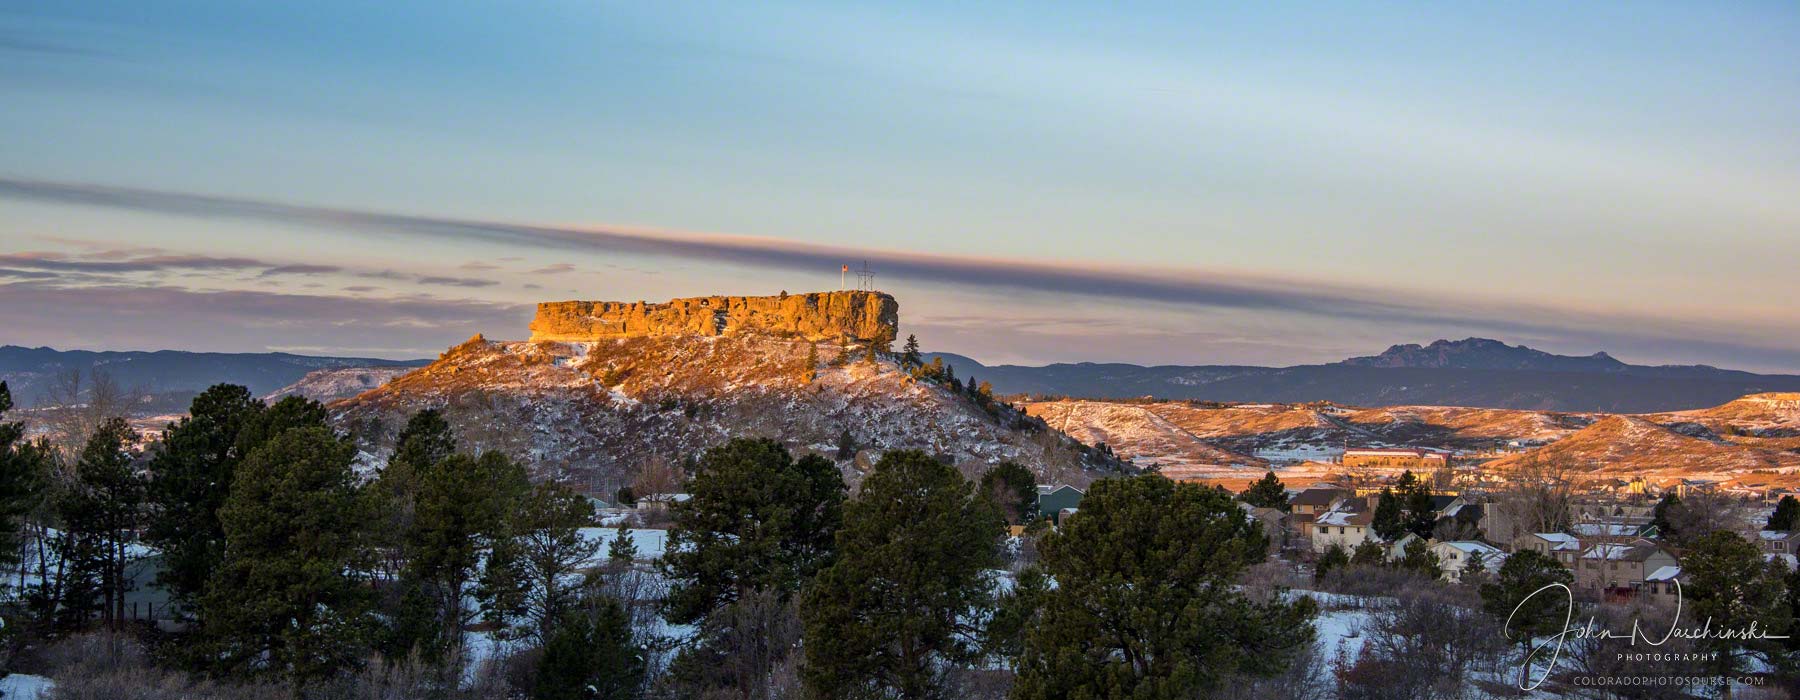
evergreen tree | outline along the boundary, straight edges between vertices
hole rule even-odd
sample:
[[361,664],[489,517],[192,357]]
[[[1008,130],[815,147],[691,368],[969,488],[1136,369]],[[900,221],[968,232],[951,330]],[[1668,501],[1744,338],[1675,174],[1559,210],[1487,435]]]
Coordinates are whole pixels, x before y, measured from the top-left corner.
[[[368,565],[369,502],[358,492],[353,468],[357,448],[324,426],[315,425],[265,433],[272,437],[245,457],[219,515],[226,537],[225,554],[202,600],[203,631],[212,646],[211,656],[226,674],[261,673],[278,674],[300,682],[329,677],[358,663],[364,655],[370,632],[368,587],[360,574]],[[284,399],[274,407],[307,408]]]
[[1681,499],[1673,492],[1666,492],[1653,509],[1651,523],[1658,531],[1663,539],[1674,540],[1679,538],[1673,523],[1682,507]]
[[1050,588],[1049,578],[1040,567],[1033,565],[1020,571],[1011,590],[1000,597],[987,627],[984,645],[986,654],[1005,659],[1016,659],[1023,653],[1026,634],[1039,622],[1038,617]]
[[671,508],[672,522],[661,567],[672,583],[665,607],[671,622],[691,624],[751,590],[771,590],[784,600],[831,560],[834,537],[842,521],[846,487],[835,464],[811,454],[795,461],[779,442],[768,439],[737,438],[705,452],[689,487],[690,499]]
[[608,559],[615,564],[622,565],[628,565],[638,557],[638,551],[630,532],[622,523],[617,529],[614,538],[609,542],[608,551]]
[[1423,539],[1429,539],[1436,524],[1437,514],[1433,504],[1430,484],[1426,481],[1418,478],[1410,470],[1403,472],[1396,489],[1396,496],[1402,500],[1402,504],[1404,529]]
[[854,437],[848,427],[844,427],[841,431],[836,444],[836,453],[837,459],[841,461],[853,459],[858,449],[858,446]]
[[[0,423],[0,570],[19,565],[29,517],[43,505],[49,483],[52,454],[47,444],[26,442],[24,424],[16,422]],[[0,418],[12,408],[11,393],[5,382],[0,381]],[[7,581],[0,581],[0,593],[5,590]]]
[[483,570],[478,596],[489,619],[498,622],[523,615],[531,623],[526,632],[542,642],[547,640],[558,620],[576,605],[580,587],[568,580],[597,555],[605,541],[585,538],[580,530],[593,520],[593,507],[586,498],[559,484],[543,483],[533,487],[510,519],[505,535],[494,542],[487,567]]
[[601,598],[565,615],[549,636],[537,665],[531,695],[534,700],[627,700],[640,697],[645,671],[644,652],[633,641],[629,617],[618,602],[609,598]]
[[1348,554],[1340,544],[1332,543],[1317,561],[1315,568],[1315,580],[1322,580],[1333,571],[1347,568],[1351,562]]
[[1516,639],[1523,647],[1529,647],[1533,638],[1563,631],[1569,612],[1569,597],[1567,591],[1541,591],[1546,586],[1559,584],[1565,587],[1573,583],[1574,575],[1552,557],[1530,549],[1521,549],[1510,555],[1500,568],[1493,582],[1480,586],[1483,609],[1506,625],[1505,632],[1508,639]]
[[811,691],[820,697],[873,696],[908,698],[939,697],[942,672],[951,664],[971,661],[978,653],[972,612],[990,605],[992,585],[985,572],[998,564],[1002,519],[991,503],[953,468],[918,450],[895,450],[884,455],[867,478],[859,495],[844,506],[843,525],[836,538],[838,557],[818,575],[801,608],[806,640],[803,680]]
[[1288,499],[1285,486],[1272,470],[1266,473],[1264,477],[1247,488],[1241,497],[1244,502],[1257,507],[1277,508],[1285,512],[1289,510]]
[[1372,529],[1376,535],[1390,542],[1398,539],[1407,532],[1407,525],[1404,520],[1403,507],[1399,497],[1390,489],[1384,487],[1379,496],[1372,518]]
[[188,415],[169,425],[155,447],[147,469],[152,477],[147,492],[151,517],[143,537],[162,554],[162,569],[157,573],[156,584],[167,591],[183,615],[196,613],[199,600],[224,555],[225,535],[219,514],[231,491],[231,485],[247,451],[257,446],[242,435],[246,427],[259,419],[266,406],[243,386],[220,384],[206,389],[192,400]]
[[1022,525],[1038,519],[1037,488],[1034,475],[1027,468],[1014,462],[1005,461],[983,473],[980,483],[981,492],[991,497],[1008,523]]
[[1459,582],[1478,591],[1487,581],[1491,572],[1489,572],[1487,558],[1483,550],[1477,549],[1470,554],[1460,575]]
[[1784,495],[1779,501],[1776,508],[1769,518],[1765,527],[1766,530],[1793,531],[1800,522],[1800,501],[1790,495]]
[[1229,493],[1153,476],[1097,481],[1083,499],[1081,511],[1041,543],[1042,564],[1057,586],[1045,594],[1039,623],[1027,633],[1012,697],[1022,700],[1057,698],[1205,698],[1220,690],[1231,676],[1279,674],[1296,654],[1312,645],[1311,601],[1254,603],[1234,588],[1239,573],[1264,557],[1267,542],[1258,525],[1245,519]]
[[1425,539],[1415,539],[1404,547],[1402,557],[1395,562],[1396,567],[1404,571],[1412,572],[1431,580],[1435,580],[1442,576],[1442,569],[1438,557],[1430,551],[1430,546]]
[[[1688,580],[1680,587],[1685,605],[1691,605],[1692,619],[1707,621],[1712,629],[1719,631],[1756,629],[1768,635],[1787,635],[1792,625],[1793,617],[1788,606],[1785,568],[1779,563],[1765,561],[1758,547],[1732,532],[1720,530],[1692,539],[1682,560],[1682,572]],[[1776,640],[1720,638],[1715,634],[1696,640],[1701,650],[1715,654],[1706,664],[1712,674],[1722,676],[1735,675],[1744,669],[1747,658],[1758,653],[1772,659],[1781,650]]]
[[903,368],[914,369],[921,367],[923,363],[920,347],[915,335],[909,334],[903,346],[901,362]]
[[809,341],[806,356],[801,374],[801,379],[803,383],[810,384],[816,379],[819,360],[817,346]]
[[1377,567],[1386,565],[1388,554],[1386,548],[1376,541],[1365,540],[1357,545],[1352,552],[1351,565],[1358,566]]
[[508,520],[531,488],[524,468],[502,454],[491,452],[474,457],[465,454],[431,455],[436,461],[418,463],[414,511],[409,528],[400,537],[404,563],[402,590],[428,598],[436,630],[423,639],[398,639],[393,651],[404,653],[411,650],[407,645],[420,646],[428,661],[439,661],[445,651],[462,647],[462,628],[473,619],[463,602],[480,572],[482,552],[507,535]]
[[[125,594],[131,586],[126,567],[131,563],[130,546],[142,516],[144,482],[136,473],[128,449],[137,437],[123,418],[112,418],[99,425],[89,436],[79,456],[74,473],[74,482],[61,494],[58,511],[67,537],[71,541],[70,576],[81,581],[85,591],[91,589],[97,597],[81,603],[99,602],[98,612],[108,628],[118,630],[124,622]],[[85,618],[79,604],[70,609]]]

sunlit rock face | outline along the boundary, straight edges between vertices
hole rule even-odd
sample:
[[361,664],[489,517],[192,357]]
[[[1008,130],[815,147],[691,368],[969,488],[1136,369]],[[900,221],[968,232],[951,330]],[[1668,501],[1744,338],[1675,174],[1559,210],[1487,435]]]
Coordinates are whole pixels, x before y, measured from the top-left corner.
[[720,335],[761,334],[818,340],[843,338],[855,340],[895,337],[899,304],[890,294],[872,291],[838,291],[775,296],[716,296],[680,298],[661,303],[600,301],[541,302],[530,326],[532,341],[579,342],[622,337],[669,335]]

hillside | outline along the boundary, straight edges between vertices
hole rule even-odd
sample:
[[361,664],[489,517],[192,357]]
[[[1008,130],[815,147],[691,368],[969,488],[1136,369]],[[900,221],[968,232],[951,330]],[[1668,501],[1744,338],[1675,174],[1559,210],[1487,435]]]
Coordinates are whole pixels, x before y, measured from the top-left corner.
[[1473,337],[1460,341],[1438,341],[1428,345],[1398,345],[1381,354],[1328,364],[1281,367],[1181,365],[1145,366],[1116,363],[1065,363],[1034,367],[1013,365],[987,366],[961,355],[938,354],[962,375],[973,374],[991,382],[1000,393],[1111,399],[1150,397],[1165,399],[1247,403],[1300,403],[1316,401],[1367,407],[1419,405],[1456,406],[1558,412],[1648,413],[1687,410],[1719,405],[1745,395],[1776,391],[1800,392],[1800,375],[1762,375],[1702,366],[1650,366],[1625,364],[1601,352],[1588,356],[1564,356]]
[[412,371],[413,367],[349,367],[314,370],[297,381],[264,397],[266,401],[272,402],[291,395],[300,396],[327,403],[351,397],[379,387],[395,378]]
[[811,383],[804,378],[807,342],[753,334],[714,337],[663,335],[614,338],[589,342],[501,342],[477,337],[444,353],[440,359],[374,390],[331,405],[334,418],[356,435],[373,460],[380,463],[407,417],[423,407],[441,407],[470,448],[502,450],[525,459],[540,475],[571,479],[599,492],[618,487],[647,464],[677,464],[733,436],[770,436],[785,440],[793,450],[837,457],[840,438],[847,430],[860,456],[839,462],[852,474],[885,449],[917,448],[938,454],[972,474],[1005,459],[1030,465],[1045,481],[1087,483],[1090,469],[1107,467],[1106,459],[1025,414],[1001,407],[991,414],[966,396],[910,377],[889,361],[874,367],[859,361],[832,368],[827,360],[838,352],[836,345],[819,345],[820,365]]
[[9,345],[0,347],[0,379],[7,382],[17,402],[27,407],[36,405],[63,373],[78,371],[85,377],[96,371],[107,373],[120,387],[149,394],[151,400],[145,403],[146,411],[181,410],[192,395],[216,383],[231,383],[245,386],[258,396],[282,390],[315,370],[338,368],[409,368],[424,365],[424,360],[399,361],[370,358],[309,356],[284,353],[209,353],[174,351],[61,351],[45,347],[31,348]]
[[1582,471],[1683,476],[1800,467],[1800,454],[1749,446],[1729,441],[1688,435],[1678,431],[1679,424],[1660,424],[1642,416],[1607,416],[1588,427],[1542,448],[1496,461],[1487,466],[1493,469],[1505,469],[1522,462],[1533,460],[1559,462]]
[[1596,420],[1594,416],[1517,410],[1423,406],[1359,409],[1326,404],[1257,404],[1213,405],[1184,402],[1115,402],[1086,400],[1030,401],[1020,405],[1054,427],[1084,439],[1104,440],[1119,456],[1163,464],[1252,464],[1333,459],[1347,446],[1405,445],[1457,450],[1494,449],[1516,440],[1546,443],[1572,434]]

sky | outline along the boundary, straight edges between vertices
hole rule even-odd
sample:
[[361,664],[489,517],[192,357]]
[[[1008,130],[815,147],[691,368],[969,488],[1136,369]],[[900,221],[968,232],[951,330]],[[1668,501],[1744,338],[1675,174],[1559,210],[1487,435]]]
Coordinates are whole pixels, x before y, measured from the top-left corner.
[[0,343],[95,349],[182,349],[426,358],[471,335],[523,339],[534,301],[557,299],[663,300],[671,297],[836,290],[840,264],[868,262],[923,345],[993,363],[1300,364],[1375,353],[1392,344],[1481,335],[1570,355],[1607,351],[1623,360],[1800,373],[1800,6],[1789,2],[1643,3],[913,3],[306,2],[0,2]]

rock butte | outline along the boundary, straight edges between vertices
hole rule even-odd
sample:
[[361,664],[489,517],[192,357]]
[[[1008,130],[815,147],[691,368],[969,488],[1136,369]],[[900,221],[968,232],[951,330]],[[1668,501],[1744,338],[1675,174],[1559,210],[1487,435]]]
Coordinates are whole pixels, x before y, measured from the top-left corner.
[[594,301],[539,302],[531,327],[531,341],[576,342],[635,336],[764,334],[818,340],[842,338],[861,340],[879,338],[893,339],[897,330],[898,303],[890,294],[872,291],[835,291],[773,296],[717,296],[678,298],[665,303]]

